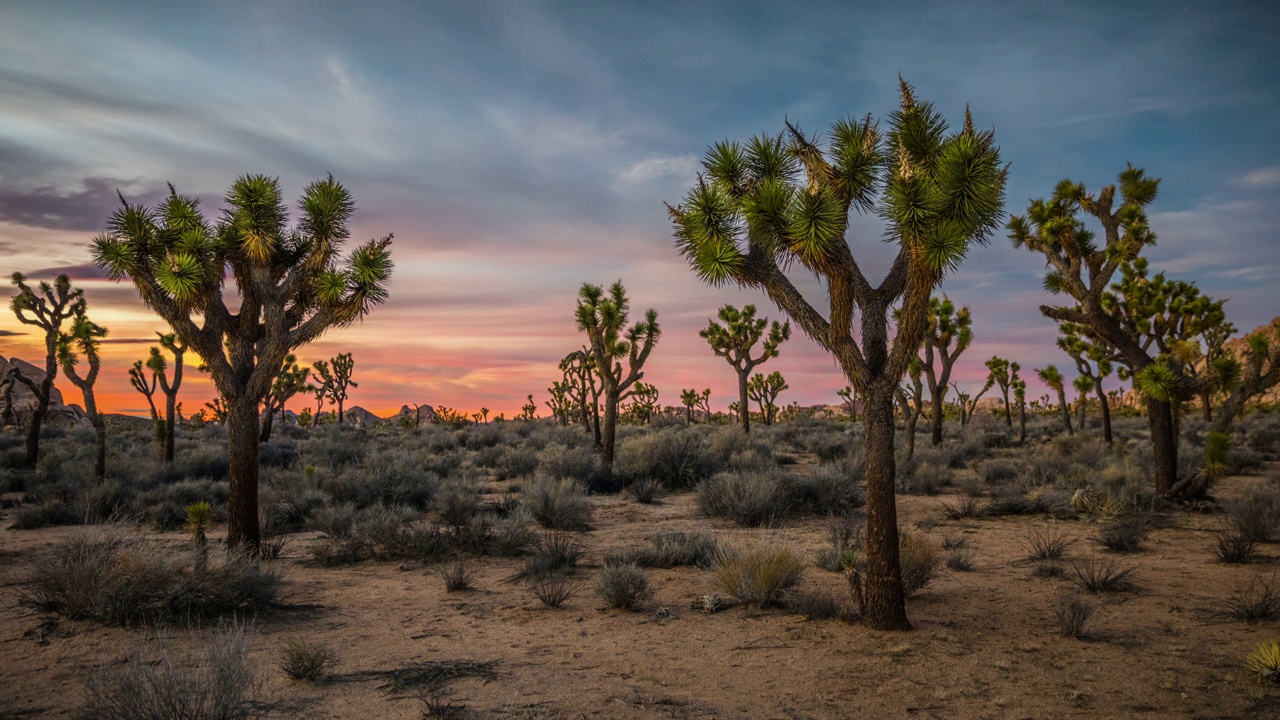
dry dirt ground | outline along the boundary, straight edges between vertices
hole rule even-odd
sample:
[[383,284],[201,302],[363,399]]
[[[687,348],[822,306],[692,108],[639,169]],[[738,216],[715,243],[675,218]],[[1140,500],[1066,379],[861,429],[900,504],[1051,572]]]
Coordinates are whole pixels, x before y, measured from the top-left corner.
[[[658,530],[711,529],[722,542],[781,541],[801,550],[810,563],[826,542],[823,521],[805,517],[762,532],[700,517],[688,492],[647,507],[622,496],[596,496],[594,529],[581,535],[587,549],[576,592],[561,609],[544,608],[525,586],[505,582],[520,560],[479,559],[476,590],[448,594],[436,568],[373,562],[336,568],[316,567],[306,549],[315,534],[294,535],[280,562],[292,608],[254,619],[250,653],[263,681],[259,696],[269,717],[338,718],[421,718],[424,704],[411,693],[395,694],[361,673],[429,660],[494,661],[498,675],[489,680],[461,679],[449,685],[450,698],[470,717],[721,718],[1280,718],[1280,686],[1259,684],[1244,667],[1244,655],[1265,638],[1280,637],[1280,622],[1251,625],[1209,617],[1220,601],[1259,573],[1268,578],[1280,569],[1280,545],[1264,545],[1259,559],[1243,565],[1222,565],[1210,551],[1219,517],[1188,513],[1168,514],[1138,553],[1113,557],[1136,569],[1139,591],[1092,597],[1099,607],[1082,640],[1057,635],[1051,599],[1068,581],[1034,576],[1031,565],[1020,561],[1029,527],[1051,523],[1077,539],[1074,555],[1101,554],[1090,541],[1097,525],[1027,516],[939,523],[925,532],[937,543],[947,536],[965,536],[975,551],[972,572],[949,572],[908,602],[914,631],[887,634],[834,620],[810,621],[781,610],[753,611],[737,607],[712,615],[689,609],[692,599],[713,589],[710,572],[693,568],[648,571],[657,594],[644,612],[606,611],[591,590],[604,551],[641,543]],[[156,631],[171,636],[170,643],[192,643],[198,632],[111,628],[88,622],[57,621],[18,602],[26,568],[47,556],[51,546],[82,527],[0,532],[0,717],[70,717],[82,706],[85,674],[123,659]],[[333,679],[320,683],[291,682],[276,665],[285,640],[296,634],[329,643],[339,654]],[[939,502],[957,498],[901,496],[900,507],[904,527],[938,516]],[[809,565],[802,585],[810,590],[843,591],[844,578]],[[1217,490],[1220,497],[1236,495],[1263,477],[1229,478]],[[156,543],[183,543],[180,534],[151,534]],[[0,527],[7,527],[14,511],[0,511]]]

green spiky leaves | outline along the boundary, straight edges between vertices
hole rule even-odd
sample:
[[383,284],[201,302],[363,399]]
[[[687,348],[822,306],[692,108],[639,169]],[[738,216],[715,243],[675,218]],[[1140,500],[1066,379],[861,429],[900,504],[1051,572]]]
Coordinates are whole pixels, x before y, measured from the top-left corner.
[[1179,386],[1178,376],[1172,368],[1164,362],[1157,361],[1149,364],[1134,374],[1133,381],[1134,388],[1143,394],[1160,402],[1171,402],[1177,397]]

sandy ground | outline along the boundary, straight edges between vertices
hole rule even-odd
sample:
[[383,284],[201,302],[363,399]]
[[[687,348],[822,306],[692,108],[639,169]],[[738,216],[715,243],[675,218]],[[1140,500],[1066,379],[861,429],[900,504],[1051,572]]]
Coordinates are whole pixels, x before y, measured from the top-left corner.
[[[1243,656],[1264,638],[1280,637],[1280,622],[1251,625],[1210,620],[1215,603],[1256,575],[1280,572],[1280,545],[1264,545],[1259,559],[1244,565],[1222,565],[1210,552],[1214,516],[1175,512],[1152,533],[1143,551],[1115,558],[1135,567],[1141,591],[1093,597],[1099,608],[1082,640],[1057,636],[1050,602],[1067,581],[1035,577],[1021,558],[1030,525],[1051,523],[1079,539],[1074,554],[1095,554],[1089,522],[1020,517],[937,523],[927,537],[964,536],[975,550],[973,572],[949,572],[908,603],[914,631],[888,634],[834,620],[812,621],[779,610],[753,611],[738,607],[713,615],[690,610],[692,599],[713,589],[709,572],[691,568],[649,571],[656,598],[644,612],[606,611],[591,589],[604,551],[642,542],[657,530],[709,528],[722,540],[741,542],[763,537],[801,549],[810,562],[825,543],[825,528],[818,518],[798,518],[770,531],[746,530],[698,516],[691,494],[679,494],[650,507],[619,497],[595,497],[595,529],[581,535],[587,551],[576,594],[561,609],[545,609],[525,586],[504,582],[520,561],[481,558],[475,590],[448,594],[436,569],[389,562],[327,568],[309,563],[306,546],[315,535],[295,535],[281,560],[290,602],[304,607],[257,617],[252,627],[252,657],[263,678],[261,693],[270,717],[337,718],[421,718],[423,704],[414,696],[396,696],[353,674],[427,660],[496,661],[496,679],[462,679],[448,686],[454,703],[466,706],[466,717],[733,718],[1280,718],[1280,686],[1261,685],[1245,670]],[[19,604],[18,589],[30,563],[39,563],[53,544],[81,528],[0,532],[0,717],[71,717],[83,703],[82,677],[96,668],[121,661],[153,631],[105,627],[89,622],[58,622]],[[276,665],[282,644],[293,634],[327,642],[339,653],[334,679],[321,683],[291,682]],[[938,515],[938,505],[954,496],[899,498],[904,527]],[[809,566],[803,583],[806,589],[840,591],[843,577]],[[1229,478],[1218,490],[1220,496],[1235,495],[1262,477]],[[156,542],[182,542],[180,534],[152,535]],[[7,526],[15,511],[0,511],[0,526]],[[172,642],[191,642],[181,631]]]

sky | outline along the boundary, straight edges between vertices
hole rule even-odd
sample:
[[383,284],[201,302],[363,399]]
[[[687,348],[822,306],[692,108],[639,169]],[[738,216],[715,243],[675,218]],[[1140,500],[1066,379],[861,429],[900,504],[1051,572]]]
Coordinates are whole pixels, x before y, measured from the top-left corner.
[[[107,281],[91,266],[88,244],[124,195],[133,202],[156,202],[169,182],[215,211],[228,185],[245,172],[278,176],[291,202],[308,183],[331,172],[356,198],[352,243],[394,232],[395,271],[388,301],[356,326],[335,330],[297,352],[304,364],[350,351],[358,383],[348,402],[385,415],[410,402],[513,414],[531,392],[541,405],[562,357],[584,343],[573,318],[581,283],[625,282],[636,318],[656,308],[664,332],[644,371],[665,404],[678,404],[681,388],[710,388],[715,409],[733,400],[735,375],[697,334],[721,305],[753,303],[771,319],[785,317],[760,291],[703,286],[676,251],[664,202],[678,203],[695,180],[701,156],[713,142],[779,132],[787,119],[816,131],[845,116],[884,118],[897,107],[899,73],[957,126],[968,103],[979,128],[993,128],[1009,171],[1006,212],[1017,214],[1066,176],[1098,189],[1130,162],[1163,179],[1150,218],[1160,243],[1148,253],[1153,266],[1228,301],[1228,318],[1245,331],[1280,315],[1280,41],[1280,5],[1261,2],[1000,3],[996,2],[313,2],[113,3],[8,0],[0,11],[0,270],[41,280],[65,271],[87,295],[91,317],[111,330],[98,390],[100,406],[113,412],[145,413],[145,400],[128,386],[126,371],[166,327],[127,284]],[[945,280],[939,291],[973,310],[975,342],[955,368],[962,387],[980,387],[990,355],[1012,358],[1026,368],[1072,364],[1054,345],[1055,325],[1041,316],[1043,262],[998,234]],[[782,372],[790,385],[780,402],[833,403],[847,382],[829,356],[800,332],[762,370]],[[868,275],[883,275],[892,256],[875,218],[857,218],[848,239]],[[39,361],[43,341],[8,313],[0,314],[0,355]],[[214,394],[207,379],[191,372],[181,398],[189,412]],[[817,302],[822,288],[797,274]],[[70,402],[80,393],[60,380]]]

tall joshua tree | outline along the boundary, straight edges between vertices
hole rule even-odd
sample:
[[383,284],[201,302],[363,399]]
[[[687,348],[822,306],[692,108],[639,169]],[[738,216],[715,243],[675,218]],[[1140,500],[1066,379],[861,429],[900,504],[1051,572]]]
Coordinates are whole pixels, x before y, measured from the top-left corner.
[[1037,375],[1043,383],[1057,394],[1060,408],[1063,416],[1064,425],[1068,434],[1074,434],[1071,421],[1069,407],[1066,400],[1065,389],[1065,380],[1060,371],[1053,365],[1049,365],[1042,369],[1036,369]]
[[985,364],[989,371],[988,385],[992,382],[999,386],[1002,394],[1004,411],[1007,426],[1012,428],[1012,421],[1009,391],[1012,383],[1018,379],[1019,364],[997,356],[992,356]]
[[[773,425],[777,414],[776,401],[781,392],[789,387],[780,372],[775,371],[767,376],[759,372],[751,377],[748,384],[748,390],[750,399],[755,401],[760,409],[762,422],[767,426]],[[746,416],[750,413],[742,413]]]
[[[1088,380],[1099,401],[1102,415],[1104,440],[1108,446],[1113,444],[1109,397],[1103,387],[1103,380],[1112,374],[1114,368],[1107,349],[1085,339],[1083,329],[1073,323],[1064,322],[1059,324],[1060,335],[1057,341],[1058,346],[1072,358],[1075,363],[1080,376]],[[1084,416],[1082,411],[1080,428],[1084,431]]]
[[308,386],[309,368],[297,364],[295,355],[291,352],[285,358],[281,368],[272,384],[270,392],[264,403],[260,437],[262,443],[270,440],[275,416],[284,412],[287,402],[296,395],[306,390]]
[[[956,361],[972,342],[971,315],[968,307],[957,308],[946,296],[941,299],[931,297],[926,315],[926,330],[924,338],[924,361],[922,366],[931,396],[931,445],[936,446],[942,442],[944,401],[949,387],[951,373]],[[935,368],[935,355],[938,363]]]
[[[1199,335],[1207,325],[1222,322],[1222,305],[1202,296],[1193,284],[1168,280],[1162,274],[1147,277],[1147,262],[1140,252],[1155,243],[1156,236],[1149,226],[1146,208],[1157,197],[1159,180],[1147,176],[1143,170],[1130,165],[1118,175],[1118,182],[1091,193],[1083,184],[1067,179],[1059,182],[1050,198],[1031,201],[1025,216],[1015,216],[1008,221],[1009,236],[1015,248],[1024,248],[1044,256],[1048,268],[1043,285],[1050,294],[1068,296],[1074,304],[1040,306],[1041,313],[1054,321],[1075,323],[1094,341],[1114,349],[1117,359],[1126,365],[1145,401],[1153,451],[1152,476],[1157,493],[1167,493],[1177,481],[1177,443],[1174,407],[1193,387],[1172,357],[1178,344]],[[1087,226],[1086,219],[1101,227],[1101,235]]]
[[[778,347],[789,338],[791,330],[789,321],[781,324],[774,320],[770,328],[768,318],[756,318],[756,307],[751,303],[739,310],[731,305],[725,305],[718,311],[718,316],[723,325],[713,320],[698,334],[709,343],[715,355],[725,358],[738,375],[739,405],[747,407],[749,378],[756,367],[779,354]],[[750,412],[741,413],[741,423],[744,431],[750,431]],[[751,357],[751,350],[763,338],[764,342],[758,357]]]
[[39,383],[23,373],[14,365],[11,371],[15,380],[24,384],[33,394],[36,400],[26,441],[26,465],[34,467],[38,459],[40,432],[50,401],[58,368],[57,347],[63,322],[73,317],[85,304],[82,290],[73,288],[68,275],[60,274],[52,284],[43,281],[39,283],[39,293],[27,285],[22,273],[13,273],[11,282],[20,292],[11,299],[10,308],[21,323],[37,327],[44,332],[46,349],[45,376]]
[[1072,381],[1072,385],[1077,392],[1077,409],[1078,415],[1077,426],[1083,434],[1086,429],[1088,396],[1095,388],[1094,382],[1089,376],[1083,375],[1079,375]]
[[[78,302],[75,307],[69,332],[60,333],[57,342],[57,360],[66,377],[81,391],[85,404],[86,415],[95,431],[95,478],[101,482],[105,476],[106,450],[106,422],[97,409],[94,387],[101,368],[101,359],[98,351],[101,341],[107,334],[107,329],[91,321],[87,316],[85,302]],[[76,368],[82,354],[88,365],[88,371],[82,376]]]
[[[177,420],[177,396],[182,384],[184,368],[184,356],[187,349],[185,342],[179,342],[175,333],[159,334],[159,348],[152,346],[146,365],[153,373],[165,398],[165,408],[163,446],[164,460],[171,463],[174,458],[174,450]],[[171,381],[168,374],[168,361],[161,349],[173,355],[173,373]]]
[[578,329],[587,334],[596,372],[601,381],[604,406],[601,453],[606,466],[612,467],[615,453],[615,444],[619,402],[623,393],[644,376],[641,369],[661,334],[656,311],[652,309],[646,311],[645,319],[627,327],[629,316],[629,302],[625,288],[619,280],[611,286],[607,294],[600,286],[585,283],[580,290],[576,312]]
[[[1000,218],[1006,176],[992,132],[977,132],[967,111],[963,128],[952,132],[930,103],[917,102],[910,86],[903,81],[901,107],[891,115],[886,131],[868,117],[835,121],[822,145],[790,122],[779,136],[757,136],[746,143],[724,141],[712,147],[703,161],[704,171],[679,207],[671,207],[677,246],[700,279],[717,286],[731,282],[763,290],[803,331],[833,355],[864,403],[868,514],[866,530],[867,563],[862,591],[865,622],[877,629],[908,629],[901,579],[895,497],[894,392],[923,338],[928,301],[945,272],[960,265],[971,244],[985,242]],[[900,249],[885,279],[877,286],[866,277],[848,241],[850,212],[879,212]],[[829,307],[825,316],[806,299],[783,270],[796,263],[825,281]],[[901,318],[890,343],[890,311],[898,304]]]
[[[178,339],[202,358],[228,411],[229,493],[228,545],[259,548],[258,500],[259,409],[287,355],[332,328],[351,324],[385,300],[391,271],[390,236],[361,245],[342,261],[338,251],[349,236],[348,223],[355,206],[351,194],[331,177],[310,184],[301,195],[298,222],[291,228],[278,179],[248,174],[236,180],[225,196],[226,207],[217,223],[206,220],[196,199],[178,194],[171,186],[169,197],[153,209],[123,201],[93,245],[95,261],[112,279],[131,279],[145,303],[167,321]],[[223,296],[228,270],[240,297],[235,313],[228,308]]]
[[581,350],[569,354],[561,361],[559,366],[564,375],[564,380],[569,396],[576,405],[583,426],[594,435],[595,443],[598,448],[602,446],[601,437],[599,400],[603,388],[598,374],[595,370],[595,360],[590,348],[584,346]]

